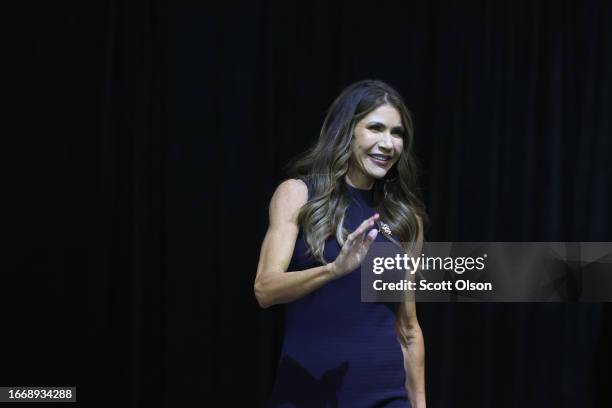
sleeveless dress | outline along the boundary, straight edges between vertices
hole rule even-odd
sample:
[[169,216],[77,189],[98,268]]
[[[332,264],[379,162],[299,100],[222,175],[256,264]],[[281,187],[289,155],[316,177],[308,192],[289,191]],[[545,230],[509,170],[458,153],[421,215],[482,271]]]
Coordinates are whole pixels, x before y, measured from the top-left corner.
[[[313,407],[345,407],[349,408],[372,407],[410,407],[405,388],[405,375],[402,352],[395,330],[395,319],[396,303],[361,303],[360,273],[358,269],[324,285],[302,298],[285,304],[284,340],[271,399],[270,407]],[[345,189],[352,200],[345,217],[345,226],[349,232],[354,231],[363,220],[373,215],[373,190],[363,190],[352,187],[345,182]],[[308,247],[300,229],[288,271],[294,273],[320,265],[307,252]],[[333,236],[325,242],[325,259],[330,262],[337,258],[341,248]],[[308,186],[310,200],[314,190],[307,179],[302,179]],[[379,232],[375,240],[383,242],[387,239]]]

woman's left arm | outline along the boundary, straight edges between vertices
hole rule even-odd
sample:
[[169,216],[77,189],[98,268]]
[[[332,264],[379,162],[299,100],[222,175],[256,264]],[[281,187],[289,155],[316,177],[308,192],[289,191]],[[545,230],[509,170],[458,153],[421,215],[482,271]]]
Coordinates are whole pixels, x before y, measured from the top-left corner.
[[[417,319],[415,297],[411,295],[411,299],[399,304],[396,322],[396,328],[404,359],[404,365],[406,373],[406,387],[411,404],[413,408],[426,408],[424,363],[425,353],[423,334]],[[417,217],[419,224],[419,233],[415,248],[414,256],[418,256],[422,250],[423,240],[423,225],[420,218]],[[410,277],[414,278],[415,274]]]
[[405,302],[400,304],[397,316],[397,326],[398,337],[401,347],[404,359],[404,365],[406,373],[406,387],[411,404],[413,408],[422,408],[426,407],[425,390],[424,359],[425,353],[423,335],[417,319],[416,312],[415,302]]

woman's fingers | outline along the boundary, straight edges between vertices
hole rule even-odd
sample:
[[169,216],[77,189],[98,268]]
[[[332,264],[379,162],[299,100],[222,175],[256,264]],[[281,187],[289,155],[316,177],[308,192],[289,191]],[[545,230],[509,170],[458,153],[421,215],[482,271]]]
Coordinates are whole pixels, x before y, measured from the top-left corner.
[[378,230],[377,229],[373,229],[368,232],[367,236],[368,242],[369,240],[368,245],[372,243],[375,239],[378,234]]
[[363,221],[357,229],[347,236],[347,240],[341,249],[341,251],[336,261],[341,271],[345,271],[343,274],[353,270],[360,264],[364,256],[368,251],[371,244],[375,239],[378,233],[378,229],[371,229],[375,222],[379,217],[378,212],[371,217]]
[[379,217],[378,213],[375,213],[374,215],[363,221],[359,228],[360,232],[359,233],[360,236],[365,237],[363,234],[364,234],[372,228],[375,224],[375,220]]
[[374,215],[364,220],[356,230],[347,237],[348,240],[353,241],[357,238],[363,234],[370,228],[374,226],[375,220],[379,219],[379,215],[380,214],[376,213]]
[[363,250],[365,254],[366,253],[368,252],[371,245],[375,240],[375,239],[378,234],[378,230],[376,229],[372,229],[365,235],[363,240],[362,243],[361,250]]

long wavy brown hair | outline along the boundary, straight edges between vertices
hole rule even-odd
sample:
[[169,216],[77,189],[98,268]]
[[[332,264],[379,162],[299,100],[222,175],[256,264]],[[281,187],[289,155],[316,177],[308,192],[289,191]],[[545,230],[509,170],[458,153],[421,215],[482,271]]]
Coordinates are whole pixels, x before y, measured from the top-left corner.
[[412,117],[401,96],[390,85],[378,80],[365,80],[354,83],[343,90],[330,107],[323,123],[317,143],[287,165],[287,173],[290,178],[308,179],[314,190],[311,199],[301,208],[298,219],[305,240],[313,257],[324,265],[328,262],[324,259],[324,245],[327,237],[334,236],[341,247],[350,232],[344,226],[344,218],[350,202],[346,186],[345,177],[349,168],[355,127],[358,122],[374,110],[383,105],[393,106],[399,112],[404,129],[404,139],[403,150],[398,160],[382,179],[376,179],[373,187],[374,211],[380,212],[380,219],[388,225],[395,236],[400,238],[403,247],[409,252],[420,231],[417,216],[426,224],[427,216],[418,189],[416,160],[412,152],[413,138],[413,122]]

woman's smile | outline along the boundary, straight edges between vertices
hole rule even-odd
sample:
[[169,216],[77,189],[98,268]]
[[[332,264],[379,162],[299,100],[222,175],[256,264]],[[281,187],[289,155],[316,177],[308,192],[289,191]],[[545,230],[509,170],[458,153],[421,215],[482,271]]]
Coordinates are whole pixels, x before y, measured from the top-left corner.
[[391,161],[391,156],[387,155],[373,154],[369,154],[368,156],[372,162],[379,166],[386,168]]

